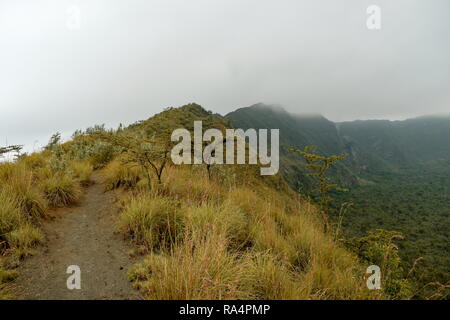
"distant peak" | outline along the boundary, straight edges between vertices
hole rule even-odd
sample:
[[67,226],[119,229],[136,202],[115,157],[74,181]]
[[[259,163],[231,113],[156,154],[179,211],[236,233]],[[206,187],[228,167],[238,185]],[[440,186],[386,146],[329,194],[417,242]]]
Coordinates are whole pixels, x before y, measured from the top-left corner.
[[309,119],[327,119],[322,114],[318,113],[295,113],[292,115],[298,118]]
[[259,102],[248,107],[244,107],[236,109],[235,111],[229,113],[238,113],[248,111],[269,111],[281,113],[289,113],[280,105],[271,105]]
[[266,104],[261,102],[252,105],[248,107],[239,108],[234,111],[225,116],[227,116],[232,114],[236,114],[250,112],[270,112],[275,113],[286,116],[286,115],[295,119],[316,120],[323,120],[330,121],[325,117],[318,113],[293,113],[288,111],[282,106],[278,104]]
[[282,106],[277,104],[272,104],[258,103],[248,107],[251,108],[269,109],[273,111],[277,111],[286,112],[286,111]]
[[406,119],[409,120],[413,120],[430,119],[449,119],[450,117],[450,113],[438,113],[436,114],[432,114],[420,116],[414,118]]

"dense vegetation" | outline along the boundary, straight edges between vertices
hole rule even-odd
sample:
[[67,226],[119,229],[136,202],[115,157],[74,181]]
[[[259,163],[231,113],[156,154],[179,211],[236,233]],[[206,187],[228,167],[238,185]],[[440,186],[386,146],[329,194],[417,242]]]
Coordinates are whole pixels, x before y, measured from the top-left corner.
[[[334,203],[332,219],[342,228],[347,238],[368,236],[379,229],[393,230],[403,234],[403,239],[396,238],[404,276],[412,279],[414,295],[421,298],[433,296],[436,288],[441,288],[448,284],[450,277],[449,243],[450,227],[449,213],[450,153],[450,118],[424,117],[403,121],[356,121],[335,124],[318,115],[303,116],[290,114],[280,108],[260,104],[247,108],[238,109],[226,116],[235,126],[245,128],[280,128],[281,162],[282,172],[286,180],[295,190],[315,198],[313,181],[307,172],[307,162],[301,157],[295,157],[287,151],[292,147],[300,150],[309,145],[317,146],[317,155],[328,156],[346,153],[348,157],[329,170],[329,176],[334,181],[348,188],[349,192],[334,192],[333,197],[339,200]],[[448,289],[440,297],[448,296]],[[414,267],[413,273],[408,272]],[[350,249],[355,247],[349,244]]]
[[368,185],[351,187],[348,193],[335,193],[337,200],[335,210],[335,221],[337,217],[337,213],[340,208],[339,203],[351,201],[353,205],[349,207],[343,220],[343,227],[347,238],[361,237],[367,234],[370,230],[381,229],[397,230],[403,234],[404,239],[398,242],[400,255],[405,265],[405,269],[410,270],[417,259],[422,258],[418,261],[413,275],[417,294],[421,296],[429,296],[435,285],[430,288],[427,284],[437,281],[444,284],[450,280],[450,258],[448,254],[450,229],[450,178],[450,172],[444,173],[440,170],[415,170],[410,173],[392,174],[381,176],[371,176],[372,184]]

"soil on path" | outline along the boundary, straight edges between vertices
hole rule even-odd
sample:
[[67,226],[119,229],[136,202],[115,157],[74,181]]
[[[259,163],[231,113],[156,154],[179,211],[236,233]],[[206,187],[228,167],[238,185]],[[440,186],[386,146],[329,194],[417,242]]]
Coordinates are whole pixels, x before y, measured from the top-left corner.
[[[54,299],[58,300],[73,299],[77,300],[94,299],[140,299],[137,291],[132,288],[127,278],[127,269],[133,263],[128,254],[130,248],[121,236],[115,232],[115,218],[117,214],[117,210],[113,202],[114,198],[113,193],[109,192],[105,193],[100,181],[99,173],[94,173],[92,179],[94,184],[88,187],[83,197],[75,207],[58,209],[53,212],[55,219],[44,223],[42,227],[46,237],[46,245],[37,250],[35,255],[22,262],[18,270],[19,276],[15,282],[18,299]],[[71,274],[67,274],[67,268],[72,265],[79,266],[81,271],[81,289],[68,290],[67,279]]]

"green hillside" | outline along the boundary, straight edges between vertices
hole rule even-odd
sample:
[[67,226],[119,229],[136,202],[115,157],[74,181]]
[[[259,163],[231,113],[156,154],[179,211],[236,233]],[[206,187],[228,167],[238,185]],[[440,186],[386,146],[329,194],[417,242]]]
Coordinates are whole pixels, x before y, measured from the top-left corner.
[[428,117],[421,117],[402,121],[391,121],[379,120],[346,122],[337,124],[340,135],[345,142],[353,147],[357,157],[361,155],[366,158],[360,162],[366,162],[368,172],[393,171],[408,168],[430,167],[443,168],[448,167],[450,159],[450,118]]
[[[298,116],[290,114],[280,107],[258,104],[250,107],[238,109],[226,115],[225,118],[231,121],[232,125],[237,128],[241,128],[245,129],[250,128],[261,129],[265,128],[280,129],[280,155],[282,156],[281,169],[284,177],[294,189],[301,192],[305,189],[310,188],[311,184],[310,178],[305,173],[303,163],[299,157],[287,151],[291,148],[303,149],[305,146],[314,145],[319,153],[329,155],[341,153],[345,147],[339,135],[335,124],[320,115],[314,115]],[[333,175],[337,178],[340,183],[347,185],[357,184],[357,178],[352,171],[352,163],[346,160],[337,164],[336,168],[332,168]]]
[[307,193],[311,191],[311,182],[301,158],[287,152],[287,148],[294,147],[300,149],[307,145],[315,145],[320,154],[327,155],[347,153],[348,157],[329,175],[337,182],[350,188],[348,193],[335,193],[335,213],[339,212],[341,203],[353,202],[344,219],[344,227],[347,237],[364,236],[370,231],[380,228],[401,231],[406,238],[400,242],[400,254],[409,269],[417,258],[424,257],[418,264],[417,276],[422,285],[432,281],[448,282],[450,278],[449,244],[450,228],[449,210],[450,206],[450,117],[423,117],[402,121],[375,120],[334,123],[320,116],[309,116],[293,115],[280,108],[260,104],[251,107],[239,109],[225,116],[237,127],[248,128],[270,127],[280,129],[280,142],[283,149],[281,162],[283,175],[291,186],[296,190]]

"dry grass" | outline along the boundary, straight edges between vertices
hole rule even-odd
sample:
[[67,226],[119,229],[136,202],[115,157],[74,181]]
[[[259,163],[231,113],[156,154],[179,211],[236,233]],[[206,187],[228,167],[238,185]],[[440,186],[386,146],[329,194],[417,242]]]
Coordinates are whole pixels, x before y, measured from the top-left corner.
[[43,152],[23,156],[16,162],[0,163],[0,258],[8,263],[0,262],[0,298],[11,298],[5,291],[6,282],[10,280],[15,271],[10,269],[16,267],[21,259],[33,253],[36,246],[43,242],[43,236],[38,227],[40,220],[48,216],[48,205],[55,206],[69,205],[77,200],[81,193],[80,182],[87,181],[92,171],[92,166],[85,162],[73,162],[67,163],[68,170],[65,174],[61,171],[56,171],[50,162],[51,153]]
[[3,184],[2,188],[15,200],[19,208],[26,214],[34,218],[46,217],[47,207],[47,203],[42,193],[35,184],[35,179],[33,171],[22,164],[19,163],[14,165],[8,164],[3,172],[2,179]]
[[47,162],[47,160],[43,153],[33,153],[29,155],[27,155],[20,160],[20,162],[26,166],[28,168],[32,170],[35,170],[42,167],[46,166]]
[[178,210],[177,203],[167,198],[155,197],[151,194],[142,194],[132,198],[127,207],[122,212],[118,224],[118,229],[132,238],[136,243],[145,245],[148,249],[162,249],[169,248],[177,242],[182,232],[184,222]]
[[90,162],[86,161],[72,161],[69,166],[69,169],[71,173],[72,177],[78,180],[82,186],[87,186],[91,183],[90,179],[91,175],[94,169],[92,164]]
[[301,296],[300,287],[296,281],[294,272],[290,270],[289,265],[285,264],[269,253],[256,253],[253,256],[246,271],[247,276],[243,280],[242,285],[248,293],[248,296],[253,299],[266,300],[282,300],[305,299],[310,298],[306,295]]
[[[39,190],[34,184],[35,178],[31,167],[37,168],[40,163],[36,157],[26,165],[23,163],[8,163],[0,164],[0,299],[10,299],[14,297],[8,292],[8,282],[14,279],[17,275],[17,271],[9,269],[17,263],[11,263],[11,261],[18,261],[24,257],[33,253],[33,248],[38,244],[42,242],[43,237],[38,228],[34,227],[31,223],[35,222],[40,218],[45,217],[47,212],[47,204]],[[8,269],[3,263],[3,259],[8,259]]]
[[129,275],[134,284],[150,299],[364,299],[372,297],[365,286],[364,271],[358,264],[356,258],[333,241],[332,237],[323,233],[320,217],[315,206],[291,193],[278,191],[277,182],[266,183],[251,178],[238,182],[222,181],[215,179],[209,180],[202,170],[186,167],[169,167],[161,185],[149,190],[142,190],[126,203],[121,217],[121,230],[128,235],[133,234],[134,239],[145,239],[152,228],[147,217],[149,212],[164,212],[170,208],[176,211],[180,222],[176,241],[164,250],[153,250],[159,237],[151,237],[150,253],[142,263],[130,269]]
[[218,205],[203,204],[196,206],[185,206],[181,209],[189,227],[188,232],[197,233],[205,232],[205,230],[215,230],[222,234],[226,237],[229,249],[236,250],[240,250],[252,245],[251,244],[250,228],[249,221],[244,213],[237,206],[227,205]]
[[61,207],[70,205],[74,203],[78,200],[81,195],[81,187],[79,181],[68,175],[55,175],[51,177],[44,180],[40,183],[40,187],[51,206],[56,207]]
[[110,162],[102,171],[104,179],[104,183],[107,190],[111,190],[116,189],[122,187],[128,188],[132,188],[136,186],[138,182],[142,179],[142,171],[139,167],[132,164],[125,164],[117,159]]
[[23,220],[22,214],[18,204],[16,200],[10,196],[10,194],[4,190],[0,190],[0,204],[1,202],[0,211],[0,243],[2,238],[8,233],[18,228],[21,224]]
[[165,196],[169,196],[174,199],[181,200],[185,203],[216,203],[223,198],[223,191],[220,186],[207,178],[205,169],[201,167],[198,168],[189,166],[190,167],[179,167],[169,166],[165,169],[162,184],[155,184],[154,187],[157,193]]
[[43,236],[39,229],[29,224],[26,224],[11,232],[6,235],[6,239],[10,246],[14,250],[14,254],[20,259],[32,254],[35,247],[39,244],[43,242]]
[[14,297],[10,292],[9,288],[8,283],[13,280],[17,277],[17,271],[13,270],[8,270],[2,269],[2,267],[0,264],[0,300],[10,300],[14,298]]
[[173,299],[225,299],[246,298],[246,293],[242,291],[240,287],[248,266],[243,259],[239,259],[237,255],[227,250],[227,238],[219,233],[213,233],[208,238],[200,234],[196,234],[188,238],[170,252],[160,254],[152,253],[148,255],[143,263],[132,267],[129,271],[129,276],[135,286],[139,289],[150,299],[168,300]]

